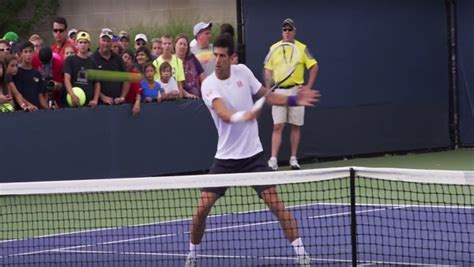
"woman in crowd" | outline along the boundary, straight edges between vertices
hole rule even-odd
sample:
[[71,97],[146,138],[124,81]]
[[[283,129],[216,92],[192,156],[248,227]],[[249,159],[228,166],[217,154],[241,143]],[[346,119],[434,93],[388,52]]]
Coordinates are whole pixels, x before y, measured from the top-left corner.
[[183,84],[184,93],[186,98],[201,98],[201,84],[205,77],[203,68],[197,58],[190,52],[189,41],[188,37],[184,34],[178,34],[175,39],[175,52],[177,57],[183,61],[183,66],[185,74],[185,80]]

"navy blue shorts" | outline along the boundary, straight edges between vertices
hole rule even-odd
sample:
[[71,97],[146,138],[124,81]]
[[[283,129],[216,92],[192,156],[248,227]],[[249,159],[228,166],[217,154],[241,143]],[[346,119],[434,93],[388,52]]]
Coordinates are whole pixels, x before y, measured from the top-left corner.
[[[256,172],[262,172],[273,171],[268,165],[263,152],[261,152],[251,157],[242,159],[227,159],[229,160],[217,159],[215,158],[212,165],[209,173],[212,174],[237,173]],[[211,192],[216,194],[220,197],[224,196],[227,189],[227,187],[215,187],[211,188],[202,188],[201,191],[204,192]],[[262,192],[270,188],[274,187],[274,185],[265,185],[261,186],[252,186],[259,196],[260,196]]]

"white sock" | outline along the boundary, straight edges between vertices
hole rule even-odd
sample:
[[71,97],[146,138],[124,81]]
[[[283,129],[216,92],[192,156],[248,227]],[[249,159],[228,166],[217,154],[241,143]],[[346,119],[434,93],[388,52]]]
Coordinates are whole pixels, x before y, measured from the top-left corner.
[[297,256],[302,256],[306,255],[305,249],[302,241],[301,238],[297,238],[290,244],[292,245]]
[[197,245],[190,242],[190,254],[189,252],[190,257],[195,258],[197,258],[197,251],[199,247],[200,244],[197,244]]

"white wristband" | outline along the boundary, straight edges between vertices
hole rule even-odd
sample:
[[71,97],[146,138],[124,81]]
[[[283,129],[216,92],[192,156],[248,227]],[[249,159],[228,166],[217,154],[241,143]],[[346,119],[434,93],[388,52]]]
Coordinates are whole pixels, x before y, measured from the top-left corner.
[[251,109],[252,113],[253,112],[260,110],[263,106],[265,102],[265,97],[261,97],[260,99],[256,101]]
[[239,111],[231,115],[230,120],[230,122],[235,123],[235,122],[239,122],[243,121],[244,117],[244,115],[246,111]]

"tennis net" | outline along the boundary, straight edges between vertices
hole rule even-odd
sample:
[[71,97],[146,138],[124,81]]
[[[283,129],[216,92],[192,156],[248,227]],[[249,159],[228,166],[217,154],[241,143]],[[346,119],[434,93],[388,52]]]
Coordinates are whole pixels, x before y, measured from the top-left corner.
[[474,172],[345,167],[310,170],[236,174],[65,181],[0,184],[0,265],[5,266],[127,266],[183,266],[189,249],[190,227],[200,194],[200,187],[230,187],[223,198],[218,200],[207,220],[206,231],[198,253],[198,266],[296,266],[294,249],[285,238],[279,223],[250,185],[277,185],[278,194],[298,222],[299,234],[314,266],[369,265],[408,265],[412,266],[445,265],[474,266]]

